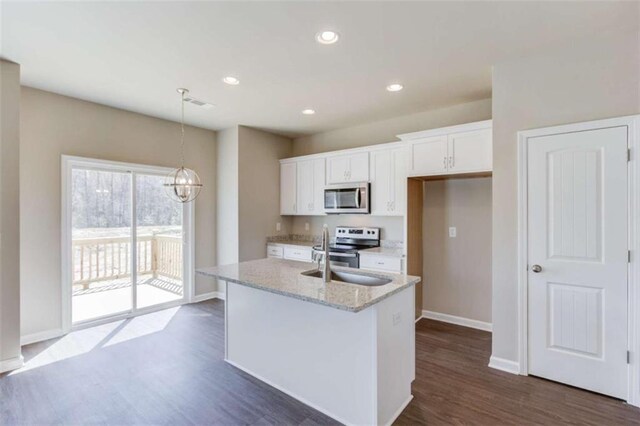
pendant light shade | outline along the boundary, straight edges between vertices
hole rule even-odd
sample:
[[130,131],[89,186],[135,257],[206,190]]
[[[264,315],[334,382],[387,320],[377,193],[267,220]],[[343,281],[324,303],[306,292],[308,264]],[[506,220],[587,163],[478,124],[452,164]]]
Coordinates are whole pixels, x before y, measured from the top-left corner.
[[164,186],[169,197],[179,202],[186,203],[193,201],[198,195],[203,185],[200,182],[199,177],[195,171],[184,167],[180,167],[167,175]]
[[181,156],[182,160],[181,167],[177,168],[166,176],[164,186],[168,196],[174,200],[183,203],[187,203],[195,200],[203,186],[197,173],[193,170],[184,167],[184,98],[188,90],[180,88],[176,90],[181,94],[181,106],[182,110],[181,123]]

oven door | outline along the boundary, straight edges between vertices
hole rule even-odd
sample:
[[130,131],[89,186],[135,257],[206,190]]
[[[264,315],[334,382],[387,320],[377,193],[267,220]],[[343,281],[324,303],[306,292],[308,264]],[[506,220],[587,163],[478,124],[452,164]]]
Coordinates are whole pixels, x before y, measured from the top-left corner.
[[329,257],[331,267],[332,266],[340,266],[354,268],[358,268],[359,266],[358,257],[358,253],[348,253],[330,252]]
[[369,214],[369,183],[355,185],[351,184],[347,185],[336,185],[325,188],[324,195],[324,211],[328,214],[343,214],[347,213],[356,214]]

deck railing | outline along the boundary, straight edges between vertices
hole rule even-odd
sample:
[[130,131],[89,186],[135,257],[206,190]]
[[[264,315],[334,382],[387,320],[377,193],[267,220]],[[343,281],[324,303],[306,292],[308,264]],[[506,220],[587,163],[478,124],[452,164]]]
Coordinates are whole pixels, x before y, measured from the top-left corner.
[[[112,237],[77,239],[72,240],[72,262],[73,280],[72,285],[79,285],[85,288],[91,283],[101,281],[131,277],[131,238],[126,237]],[[182,280],[182,241],[181,236],[155,235],[137,237],[137,275],[152,274],[154,278],[160,276]]]

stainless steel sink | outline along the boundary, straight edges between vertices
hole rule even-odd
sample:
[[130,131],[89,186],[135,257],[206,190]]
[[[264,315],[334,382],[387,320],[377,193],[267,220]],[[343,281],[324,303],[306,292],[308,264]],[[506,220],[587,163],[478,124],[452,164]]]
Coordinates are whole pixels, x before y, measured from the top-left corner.
[[[381,286],[389,283],[393,280],[390,279],[342,271],[331,271],[331,280],[345,283],[362,285],[367,286]],[[302,272],[302,275],[318,278],[322,278],[322,271],[316,269],[308,271]]]

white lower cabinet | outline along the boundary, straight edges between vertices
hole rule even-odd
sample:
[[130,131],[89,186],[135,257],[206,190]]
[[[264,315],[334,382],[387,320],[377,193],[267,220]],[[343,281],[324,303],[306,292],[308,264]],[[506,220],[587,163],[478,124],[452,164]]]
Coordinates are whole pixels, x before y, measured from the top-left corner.
[[283,245],[276,243],[267,244],[267,258],[280,258],[308,262],[313,262],[312,253],[312,248],[307,246]]
[[313,261],[312,256],[312,249],[309,247],[290,247],[286,246],[284,249],[284,257],[285,259],[302,261],[311,262]]
[[267,245],[267,257],[272,258],[283,258],[283,247],[271,245]]
[[376,255],[360,253],[360,269],[366,270],[399,273],[403,273],[403,258],[380,255]]

